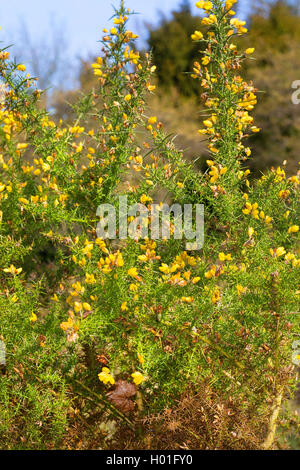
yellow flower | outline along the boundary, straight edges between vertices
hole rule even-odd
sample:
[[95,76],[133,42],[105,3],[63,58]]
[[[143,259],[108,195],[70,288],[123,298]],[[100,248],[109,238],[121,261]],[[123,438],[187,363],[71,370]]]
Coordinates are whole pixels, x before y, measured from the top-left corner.
[[145,377],[139,372],[135,372],[130,376],[134,379],[133,380],[136,385],[140,385],[145,379]]
[[247,289],[247,288],[240,285],[238,285],[236,286],[238,295],[240,296],[240,295],[245,293]]
[[95,68],[94,71],[94,75],[97,76],[101,77],[103,74],[103,73],[99,68]]
[[216,267],[217,266],[213,265],[210,270],[210,271],[205,272],[205,278],[210,279],[213,277],[214,277],[214,276],[216,272]]
[[202,58],[202,63],[204,66],[208,64],[209,64],[210,60],[211,59],[207,56],[206,56]]
[[257,203],[252,204],[248,202],[247,201],[243,210],[244,215],[245,214],[249,214],[251,215],[256,219],[258,219],[259,218],[258,205]]
[[226,0],[225,6],[226,8],[226,10],[230,10],[232,7],[237,1],[238,0]]
[[181,300],[186,303],[192,303],[194,299],[193,297],[182,297]]
[[110,383],[113,385],[116,382],[110,373],[110,369],[106,367],[103,367],[102,370],[102,372],[98,374],[98,376],[99,380],[105,384]]
[[30,318],[30,322],[36,322],[37,321],[37,317],[35,313],[33,311]]
[[17,150],[22,150],[27,148],[28,144],[24,143],[18,143],[17,146]]
[[20,274],[22,272],[22,268],[17,268],[13,265],[9,265],[11,266],[8,268],[3,269],[3,270],[5,273],[9,273],[15,275]]
[[210,11],[213,7],[213,3],[210,1],[206,1],[204,4],[203,8],[208,11],[209,9]]
[[29,204],[29,201],[25,198],[22,197],[18,199],[20,203],[25,205]]
[[204,120],[203,123],[207,128],[211,128],[213,127],[213,123],[209,120]]
[[103,239],[97,238],[95,241],[96,245],[99,246],[102,251],[107,254],[109,253],[108,249],[106,247],[105,241],[101,240]]
[[290,178],[289,179],[290,181],[296,185],[300,184],[299,183],[299,180],[297,176],[295,175]]
[[15,303],[18,301],[18,297],[15,293],[11,298],[11,301]]
[[94,274],[91,274],[91,275],[88,273],[86,273],[86,277],[85,282],[88,284],[95,284],[96,282],[96,278],[95,280]]
[[286,254],[284,259],[287,261],[292,261],[296,259],[294,258],[296,258],[294,254],[290,253],[288,253]]
[[159,270],[165,274],[169,274],[170,270],[168,265],[166,263],[162,263],[162,264],[159,268]]
[[156,123],[157,121],[157,117],[153,116],[154,117],[150,117],[148,120],[148,124],[152,125]]
[[137,353],[138,359],[140,363],[140,364],[144,364],[145,360],[145,358],[139,353]]
[[288,190],[280,190],[278,194],[280,198],[284,199],[288,197],[290,195],[290,191]]
[[82,304],[79,302],[74,302],[74,309],[76,313],[78,313],[82,311]]
[[92,308],[90,305],[91,304],[89,304],[85,302],[84,304],[83,302],[83,307],[85,311],[89,311],[93,309]]
[[137,292],[138,288],[139,287],[135,284],[131,283],[129,287],[129,290],[132,292]]
[[72,288],[77,292],[75,293],[83,294],[85,292],[85,288],[81,285],[81,283],[77,281],[77,282],[72,284]]
[[266,216],[265,218],[265,222],[266,224],[270,224],[272,220],[273,219],[269,216]]
[[128,311],[129,310],[127,306],[127,302],[125,301],[124,301],[121,306],[121,311]]
[[87,255],[90,259],[91,254],[91,250],[92,251],[94,247],[93,243],[88,241],[87,239],[85,242],[85,245],[83,249],[82,248],[82,253],[83,255]]
[[49,164],[44,162],[42,165],[42,169],[46,172],[50,170],[50,168],[51,168]]
[[215,304],[219,301],[220,297],[220,293],[219,289],[216,289],[213,293],[211,300],[213,304]]
[[156,86],[155,85],[151,85],[151,83],[147,83],[146,87],[150,92],[155,90],[156,88]]
[[248,230],[248,234],[249,238],[252,238],[254,234],[254,228],[253,227],[249,227]]
[[[210,15],[208,16],[210,17],[204,18],[202,20],[202,24],[205,25],[210,25],[216,23],[217,23],[217,19],[216,15],[212,14]],[[209,33],[208,34],[209,36]]]
[[26,69],[25,65],[24,64],[20,64],[17,66],[17,70],[20,71],[25,71]]
[[124,262],[122,254],[119,252],[117,252],[115,256],[115,265],[118,267],[122,267],[124,264]]
[[299,227],[298,225],[294,225],[290,227],[289,226],[288,233],[295,233],[299,231]]
[[219,259],[220,261],[224,261],[228,260],[228,261],[232,260],[231,254],[229,254],[225,255],[222,251],[220,254],[219,252]]
[[284,248],[285,247],[279,247],[274,250],[275,249],[270,249],[270,252],[273,257],[279,257],[285,254],[286,252]]
[[128,101],[127,102],[131,100],[132,99],[132,95],[131,94],[127,94],[124,99],[126,100],[124,101]]
[[133,278],[135,278],[139,275],[138,274],[137,268],[133,267],[128,270],[128,275]]
[[148,202],[152,202],[152,198],[144,194],[143,194],[140,199],[140,201],[142,204],[146,204]]
[[255,48],[249,48],[245,50],[245,52],[247,55],[251,55],[255,50]]
[[71,317],[69,317],[67,321],[60,324],[60,328],[64,331],[66,331],[72,328],[73,326],[73,321]]
[[195,31],[191,36],[191,37],[194,41],[201,40],[203,38],[203,34],[199,31]]
[[114,24],[122,24],[126,22],[128,18],[127,16],[120,16],[120,18],[115,18],[114,20]]

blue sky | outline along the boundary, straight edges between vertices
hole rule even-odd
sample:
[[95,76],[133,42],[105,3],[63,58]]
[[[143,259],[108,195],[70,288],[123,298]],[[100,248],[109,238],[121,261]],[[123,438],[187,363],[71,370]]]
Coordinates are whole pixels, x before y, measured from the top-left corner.
[[[109,20],[113,13],[112,4],[119,5],[119,0],[0,0],[0,40],[4,45],[15,44],[11,52],[12,57],[17,54],[18,60],[23,62],[28,66],[28,70],[33,73],[31,56],[29,52],[28,43],[22,35],[22,21],[26,26],[30,37],[30,41],[36,49],[38,57],[44,56],[40,62],[43,71],[47,70],[46,62],[51,65],[51,57],[48,61],[48,52],[43,54],[39,52],[45,50],[44,42],[53,52],[53,44],[51,24],[51,18],[59,30],[63,30],[66,43],[66,50],[61,48],[63,52],[63,59],[59,61],[62,75],[47,79],[48,75],[46,71],[46,81],[42,82],[42,75],[38,70],[35,74],[41,78],[40,83],[41,88],[62,86],[67,88],[75,86],[79,68],[79,58],[93,57],[100,53],[101,45],[97,42],[103,36],[102,29],[110,25]],[[130,28],[145,40],[146,36],[145,23],[156,24],[159,18],[159,12],[169,15],[172,10],[176,10],[182,0],[126,0],[126,6],[139,14],[131,17]],[[195,14],[199,14],[200,10],[195,7],[196,0],[190,0]],[[242,6],[248,5],[249,0],[240,0]],[[146,44],[141,40],[140,45]]]
[[[49,33],[50,28],[49,23],[52,14],[55,18],[57,23],[65,26],[69,46],[69,50],[72,55],[84,56],[88,53],[97,53],[97,41],[100,37],[102,28],[108,25],[108,20],[112,14],[112,3],[117,4],[118,0],[40,0],[1,0],[0,5],[0,40],[18,43],[21,19],[23,19],[29,30],[32,38],[41,38]],[[158,18],[158,10],[167,14],[178,6],[180,0],[127,0],[127,6],[141,14],[133,18],[131,27],[137,30],[142,35],[145,21],[155,23]],[[194,7],[195,13],[200,11]]]

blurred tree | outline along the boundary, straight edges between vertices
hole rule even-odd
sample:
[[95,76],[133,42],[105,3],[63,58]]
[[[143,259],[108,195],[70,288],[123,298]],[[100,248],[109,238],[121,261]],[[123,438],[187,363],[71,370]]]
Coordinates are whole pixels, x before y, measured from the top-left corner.
[[[71,123],[75,116],[72,106],[79,100],[82,94],[92,92],[90,91],[98,87],[98,81],[94,74],[91,64],[97,59],[93,55],[85,59],[80,59],[80,63],[77,82],[79,87],[67,90],[59,88],[55,89],[52,98],[52,104],[53,114],[56,120],[62,119],[66,122]],[[93,119],[90,119],[85,126],[87,130],[94,125]]]
[[278,0],[274,2],[258,1],[255,0],[253,4],[253,10],[248,22],[250,31],[247,40],[261,51],[265,50],[265,54],[270,49],[282,52],[290,49],[291,41],[300,41],[300,26],[299,5],[295,2],[283,0]]
[[251,165],[256,174],[267,167],[280,164],[287,159],[289,172],[297,171],[300,152],[300,105],[293,104],[291,98],[293,92],[292,83],[296,80],[300,80],[300,13],[295,2],[280,0],[275,2],[259,2],[250,17],[250,32],[246,39],[241,40],[240,47],[255,47],[255,60],[247,64],[246,75],[253,80],[255,85],[263,94],[258,94],[258,105],[255,110],[254,114],[257,125],[262,128],[262,132],[253,137],[251,143],[253,153],[256,157]]
[[191,34],[196,30],[203,31],[203,27],[201,23],[201,17],[192,15],[191,6],[189,0],[184,0],[180,5],[178,11],[172,11],[170,20],[162,15],[158,28],[154,27],[148,26],[149,34],[148,43],[153,52],[153,60],[157,67],[157,74],[159,83],[163,89],[169,91],[173,86],[182,94],[186,96],[190,96],[198,93],[199,89],[198,84],[183,72],[190,72],[194,60],[198,59],[198,54],[201,44],[191,42]]

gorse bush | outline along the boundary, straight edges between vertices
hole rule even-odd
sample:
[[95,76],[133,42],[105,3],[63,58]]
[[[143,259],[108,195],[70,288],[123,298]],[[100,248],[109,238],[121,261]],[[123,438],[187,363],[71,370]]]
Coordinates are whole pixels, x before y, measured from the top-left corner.
[[[290,98],[292,85],[298,77],[295,71],[299,69],[299,47],[300,17],[294,2],[282,0],[251,2],[251,9],[248,10],[249,34],[239,36],[235,41],[239,49],[255,48],[255,57],[243,63],[243,77],[254,82],[257,88],[263,92],[253,114],[257,126],[263,128],[261,132],[254,135],[246,146],[251,146],[253,154],[260,157],[248,160],[247,164],[251,170],[251,178],[261,177],[261,172],[273,166],[280,166],[283,160],[288,160],[287,174],[290,176],[297,172],[299,157],[299,107],[294,105]],[[203,33],[207,30],[197,9],[193,14],[186,2],[182,2],[170,16],[162,18],[159,24],[150,28],[148,43],[153,52],[153,60],[157,67],[157,77],[158,89],[155,98],[148,100],[153,114],[159,114],[174,133],[178,134],[177,144],[186,149],[185,156],[188,160],[201,154],[198,164],[205,170],[205,160],[208,158],[204,143],[199,145],[195,131],[201,121],[198,102],[203,89],[184,72],[190,71],[190,64],[198,60],[199,54],[205,47],[205,43],[191,42],[190,37],[195,29]],[[179,102],[182,125],[176,115]]]
[[[238,75],[243,62],[254,50],[238,51],[233,39],[247,32],[243,22],[234,17],[234,0],[199,1],[196,6],[204,11],[202,22],[207,31],[204,37],[198,30],[191,36],[204,50],[190,75],[198,82],[207,110],[199,133],[207,140],[210,156],[207,173],[196,172],[193,161],[188,164],[155,116],[147,116],[147,95],[155,90],[152,77],[155,71],[150,55],[140,56],[133,45],[137,36],[126,28],[130,12],[123,3],[115,12],[113,29],[104,31],[101,54],[92,66],[99,85],[74,105],[75,121],[71,126],[53,122],[49,113],[39,107],[40,90],[36,89],[36,80],[26,74],[24,65],[10,61],[8,51],[2,48],[0,70],[2,83],[1,118],[0,242],[1,254],[0,338],[6,346],[7,362],[0,380],[0,432],[2,448],[63,448],[73,419],[85,419],[87,402],[96,399],[105,419],[112,415],[131,427],[134,414],[154,413],[172,405],[183,392],[205,384],[228,401],[228,416],[241,411],[266,436],[263,447],[270,448],[281,400],[289,395],[295,385],[295,371],[291,360],[292,344],[298,325],[297,311],[299,262],[298,255],[299,175],[287,178],[283,167],[272,169],[251,184],[248,180],[249,170],[243,169],[251,150],[243,145],[243,140],[259,130],[254,124],[251,112],[256,103],[255,88]],[[200,251],[186,251],[185,240],[140,238],[123,240],[107,240],[96,237],[97,207],[107,202],[118,208],[120,195],[127,195],[129,204],[141,203],[148,207],[164,198],[179,204],[205,204],[205,243]],[[232,437],[230,447],[239,447]],[[172,231],[177,219],[171,218]],[[92,120],[93,129],[85,126]]]

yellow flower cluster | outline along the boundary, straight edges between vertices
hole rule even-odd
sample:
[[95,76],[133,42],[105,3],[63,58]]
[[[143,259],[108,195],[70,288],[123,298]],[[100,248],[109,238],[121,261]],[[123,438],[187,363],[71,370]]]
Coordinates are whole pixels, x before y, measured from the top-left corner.
[[98,375],[99,380],[105,384],[105,385],[109,383],[112,385],[113,385],[115,384],[115,380],[111,374],[110,371],[110,369],[106,367],[103,367],[101,372]]
[[106,258],[100,258],[100,259],[97,265],[99,269],[100,269],[106,274],[110,273],[116,267],[122,267],[124,264],[124,262],[122,254],[119,250],[117,252],[109,254]]

